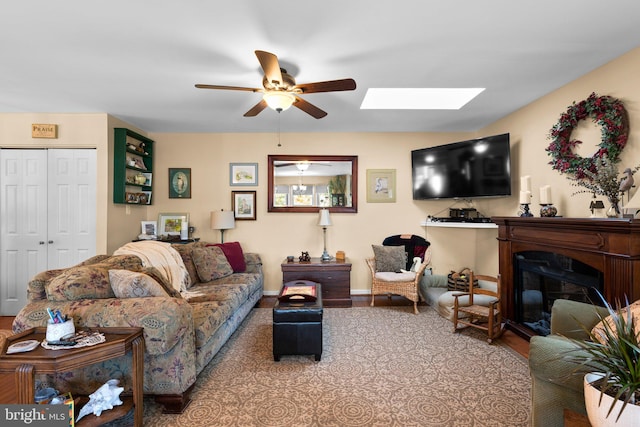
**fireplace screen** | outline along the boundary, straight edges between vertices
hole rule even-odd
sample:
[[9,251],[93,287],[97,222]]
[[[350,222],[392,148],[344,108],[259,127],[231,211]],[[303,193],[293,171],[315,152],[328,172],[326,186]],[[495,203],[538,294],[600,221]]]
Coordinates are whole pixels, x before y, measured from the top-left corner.
[[603,274],[598,270],[579,261],[559,254],[537,251],[527,251],[514,254],[515,282],[515,309],[516,321],[530,329],[539,335],[548,335],[550,331],[550,325],[551,309],[555,300],[564,299],[596,304],[600,301],[595,290],[603,292]]

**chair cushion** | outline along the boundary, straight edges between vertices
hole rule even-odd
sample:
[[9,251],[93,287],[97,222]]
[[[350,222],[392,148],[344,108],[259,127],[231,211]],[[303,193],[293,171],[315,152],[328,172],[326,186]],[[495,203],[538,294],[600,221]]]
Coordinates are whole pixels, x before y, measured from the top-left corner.
[[376,271],[379,272],[398,272],[406,267],[406,254],[404,246],[394,246],[372,245],[375,257]]
[[398,282],[400,281],[405,282],[409,282],[415,280],[416,273],[414,272],[399,273],[391,272],[378,272],[375,274],[375,278],[381,281],[390,282]]
[[130,298],[143,297],[168,296],[162,285],[151,277],[143,273],[134,272],[127,270],[120,270],[114,269],[109,271],[109,277],[112,289],[117,298]]
[[233,269],[229,263],[221,248],[214,246],[210,246],[206,247],[201,247],[193,248],[192,253],[192,257],[199,277],[202,282],[206,282],[232,275],[233,273]]

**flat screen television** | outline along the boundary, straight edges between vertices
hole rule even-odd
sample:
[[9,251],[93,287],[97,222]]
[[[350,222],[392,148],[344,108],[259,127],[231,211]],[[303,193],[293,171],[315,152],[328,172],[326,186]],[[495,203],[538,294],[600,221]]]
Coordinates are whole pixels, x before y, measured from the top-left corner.
[[413,200],[444,199],[448,198],[469,199],[484,197],[502,197],[511,195],[510,156],[510,142],[509,133],[446,144],[412,151],[412,172]]

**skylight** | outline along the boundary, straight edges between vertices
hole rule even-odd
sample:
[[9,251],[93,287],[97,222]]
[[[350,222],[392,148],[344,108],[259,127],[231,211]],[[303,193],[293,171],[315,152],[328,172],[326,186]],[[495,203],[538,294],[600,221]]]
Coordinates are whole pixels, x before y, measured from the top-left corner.
[[461,108],[484,90],[484,88],[369,88],[361,104],[361,109],[425,109],[456,110]]

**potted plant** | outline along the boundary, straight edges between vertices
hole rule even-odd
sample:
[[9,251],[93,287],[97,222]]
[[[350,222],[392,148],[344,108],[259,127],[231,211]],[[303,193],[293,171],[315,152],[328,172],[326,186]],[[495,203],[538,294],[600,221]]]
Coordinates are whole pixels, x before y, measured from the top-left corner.
[[[637,322],[632,309],[627,300],[625,308],[618,303],[615,310],[600,294],[610,316],[605,317],[597,314],[601,321],[593,330],[584,330],[589,334],[590,340],[574,340],[581,351],[572,354],[568,357],[593,373],[585,374],[584,384],[585,400],[589,420],[593,426],[640,426],[640,329],[636,328]],[[640,302],[632,305],[637,306]]]
[[328,189],[332,199],[331,206],[344,206],[345,202],[346,180],[346,175],[338,175],[332,178],[331,178],[328,184]]

